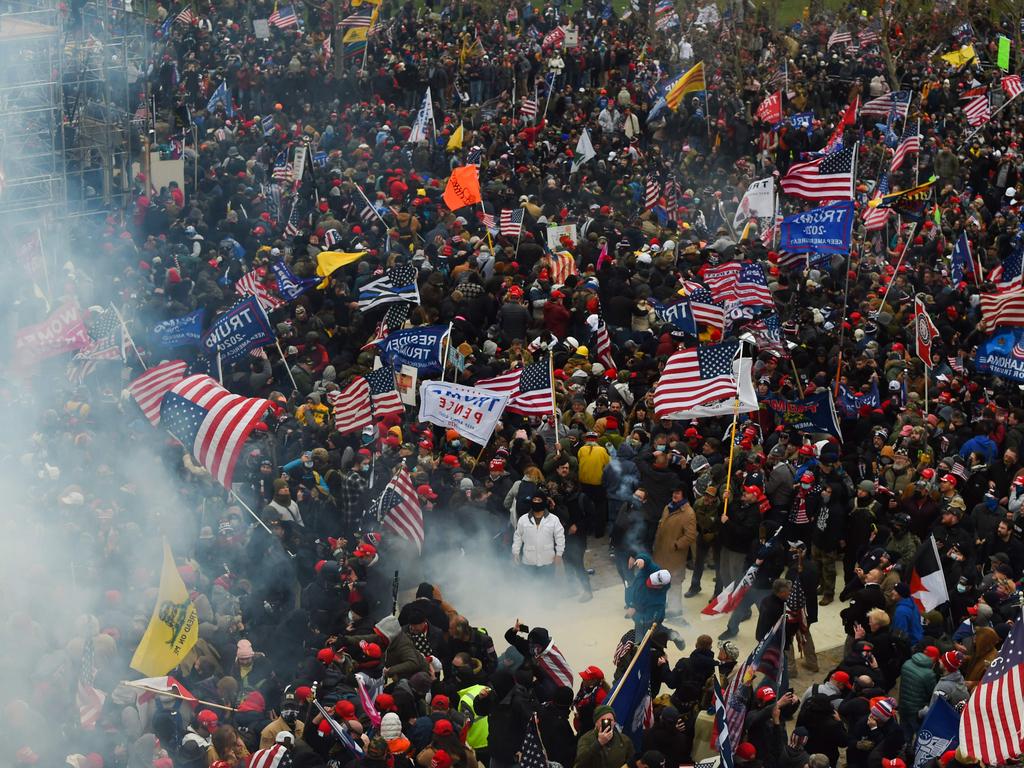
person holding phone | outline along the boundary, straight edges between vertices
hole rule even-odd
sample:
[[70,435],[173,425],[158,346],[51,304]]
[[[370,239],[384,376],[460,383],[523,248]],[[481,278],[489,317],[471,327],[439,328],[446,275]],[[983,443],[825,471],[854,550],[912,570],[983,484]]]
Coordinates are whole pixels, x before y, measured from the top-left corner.
[[610,706],[603,705],[594,709],[595,726],[580,737],[576,759],[573,768],[607,768],[611,766],[622,766],[630,763],[634,756],[634,743],[616,727],[615,714]]

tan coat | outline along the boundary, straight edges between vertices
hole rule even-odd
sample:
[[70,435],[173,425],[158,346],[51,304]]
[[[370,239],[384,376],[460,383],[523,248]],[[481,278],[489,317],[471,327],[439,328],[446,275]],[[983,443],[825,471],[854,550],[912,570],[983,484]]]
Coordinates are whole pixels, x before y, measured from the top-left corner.
[[671,572],[677,572],[685,568],[688,550],[696,542],[697,532],[696,515],[690,503],[684,503],[682,507],[671,513],[667,504],[664,509],[655,535],[653,556],[657,564]]

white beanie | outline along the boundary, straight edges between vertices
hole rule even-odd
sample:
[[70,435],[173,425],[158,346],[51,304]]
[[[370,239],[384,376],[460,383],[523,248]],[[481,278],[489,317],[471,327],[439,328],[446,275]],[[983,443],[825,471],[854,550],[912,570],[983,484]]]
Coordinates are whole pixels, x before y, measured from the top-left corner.
[[394,712],[389,712],[383,715],[380,725],[379,732],[381,737],[388,741],[398,738],[402,736],[402,726],[400,718],[398,714]]

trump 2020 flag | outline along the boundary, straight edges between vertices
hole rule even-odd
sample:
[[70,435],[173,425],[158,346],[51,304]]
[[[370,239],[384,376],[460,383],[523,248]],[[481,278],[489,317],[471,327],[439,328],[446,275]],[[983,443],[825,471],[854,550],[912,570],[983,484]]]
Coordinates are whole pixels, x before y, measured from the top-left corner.
[[844,201],[824,206],[783,218],[780,228],[781,234],[780,248],[791,253],[849,254],[854,218],[854,201]]
[[163,321],[154,326],[151,333],[152,338],[155,345],[168,349],[195,343],[200,340],[202,333],[202,326],[205,310],[201,308],[187,315]]
[[970,275],[977,286],[978,279],[966,231],[964,231],[957,240],[951,258],[951,275],[954,288],[964,279],[965,275]]
[[292,301],[319,284],[319,280],[315,278],[300,278],[293,273],[284,261],[278,261],[271,265],[271,269],[276,277],[279,295],[288,302]]
[[911,596],[922,612],[927,612],[935,609],[949,601],[949,596],[935,538],[933,535],[923,542],[916,556],[909,584]]
[[219,104],[224,107],[225,113],[228,117],[234,116],[234,110],[230,93],[226,85],[226,81],[223,81],[214,91],[209,100],[206,109],[209,112],[214,112]]
[[759,402],[780,417],[787,429],[801,431],[826,432],[842,439],[841,432],[833,402],[831,389],[827,389],[802,399],[790,400],[780,397],[759,398]]
[[428,128],[432,121],[433,117],[433,108],[430,88],[428,87],[409,136],[406,141],[410,143],[426,142],[428,139]]
[[1024,382],[1024,328],[1007,328],[994,334],[978,347],[975,360],[976,369],[980,372],[992,374],[1013,381]]
[[609,702],[615,714],[616,722],[621,725],[623,733],[633,741],[637,748],[640,747],[645,729],[653,724],[653,715],[651,691],[651,651],[649,641],[649,631],[637,651],[628,674],[623,676],[609,695]]
[[436,372],[442,369],[442,351],[443,341],[448,332],[448,327],[439,325],[407,329],[392,332],[377,342],[384,360],[397,370],[404,364],[415,368],[422,373]]
[[130,666],[145,675],[153,677],[165,674],[179,665],[197,641],[199,624],[197,612],[190,599],[189,594],[175,564],[170,546],[165,539],[163,545],[163,560],[158,597],[148,626],[132,658]]
[[263,347],[274,343],[275,337],[266,314],[256,297],[251,296],[237,303],[216,319],[201,340],[202,345],[208,354],[215,355],[219,353],[225,362],[230,362],[241,358],[257,347]]
[[931,759],[939,757],[948,750],[956,749],[959,739],[960,714],[942,697],[936,697],[918,732],[913,764],[913,768],[923,768]]

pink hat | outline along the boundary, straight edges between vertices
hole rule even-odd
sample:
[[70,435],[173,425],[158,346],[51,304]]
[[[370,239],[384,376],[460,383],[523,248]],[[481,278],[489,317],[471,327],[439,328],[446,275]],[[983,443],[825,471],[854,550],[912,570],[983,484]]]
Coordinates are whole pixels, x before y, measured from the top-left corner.
[[241,639],[237,642],[236,649],[236,661],[243,662],[251,661],[255,655],[251,642],[246,639]]

